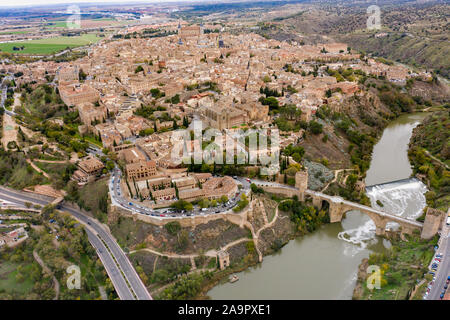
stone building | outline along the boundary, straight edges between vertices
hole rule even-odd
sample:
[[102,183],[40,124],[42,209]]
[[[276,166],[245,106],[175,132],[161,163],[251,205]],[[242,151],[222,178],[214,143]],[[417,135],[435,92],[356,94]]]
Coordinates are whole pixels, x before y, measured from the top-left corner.
[[187,26],[183,27],[179,26],[178,33],[180,38],[184,40],[188,38],[190,38],[199,37],[201,34],[201,27],[197,25],[193,25],[191,26]]
[[88,127],[92,125],[96,122],[101,123],[106,119],[107,115],[106,108],[103,106],[95,106],[93,103],[89,102],[86,102],[78,104],[78,110],[80,118],[83,124],[87,125]]
[[59,82],[70,81],[76,80],[77,82],[79,79],[79,69],[77,65],[73,65],[75,66],[69,66],[61,68],[57,70],[56,75],[58,79]]
[[221,250],[218,253],[217,257],[219,262],[219,268],[222,270],[226,268],[230,265],[230,257],[228,252]]
[[75,83],[77,84],[73,84],[65,86],[60,86],[58,87],[61,98],[67,106],[73,106],[88,102],[93,103],[99,101],[99,92],[95,89],[89,86],[90,85]]
[[197,182],[195,178],[191,177],[180,177],[182,178],[174,179],[173,180],[174,184],[175,184],[179,191],[188,189],[192,189],[196,188],[197,184]]
[[127,179],[130,180],[136,180],[134,181],[149,179],[149,178],[157,176],[157,172],[156,165],[155,161],[149,160],[151,161],[140,161],[136,163],[132,163],[127,165],[126,166]]
[[189,202],[205,198],[205,192],[203,189],[197,188],[193,188],[191,189],[185,189],[178,192],[179,198],[181,200],[189,201]]
[[246,112],[238,109],[232,108],[223,108],[216,106],[204,108],[202,115],[204,121],[211,127],[220,130],[229,129],[236,126],[236,127],[247,122],[247,117]]
[[298,171],[295,176],[295,186],[299,191],[299,200],[303,202],[304,200],[304,194],[308,186],[308,172],[306,169],[302,171]]
[[124,160],[126,164],[139,163],[137,162],[145,161],[146,159],[145,155],[139,150],[135,147],[125,149],[119,152],[119,158]]
[[426,213],[425,219],[421,235],[421,238],[426,239],[431,239],[438,231],[442,223],[442,221],[444,217],[444,212],[439,210],[428,207]]
[[155,190],[151,191],[152,197],[153,197],[155,201],[159,202],[160,201],[167,201],[172,200],[176,197],[176,193],[175,188],[165,188],[167,189]]
[[75,171],[71,179],[77,181],[81,185],[89,182],[94,180],[102,171],[105,165],[100,160],[93,156],[89,156],[82,159],[78,164],[78,170]]

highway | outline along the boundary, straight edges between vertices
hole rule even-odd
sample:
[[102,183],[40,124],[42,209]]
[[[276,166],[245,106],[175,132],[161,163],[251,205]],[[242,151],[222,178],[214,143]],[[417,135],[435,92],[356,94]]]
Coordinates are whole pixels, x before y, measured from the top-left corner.
[[450,231],[450,227],[445,225],[441,233],[441,238],[440,245],[436,253],[438,254],[442,254],[442,258],[439,264],[435,275],[435,279],[430,291],[426,299],[429,300],[439,300],[448,276],[450,276],[450,237],[449,239]]
[[[100,222],[88,216],[71,206],[63,204],[59,210],[67,212],[84,225],[89,239],[91,243],[95,248],[121,300],[151,300],[152,298],[139,277],[125,254],[111,235],[103,227]],[[31,195],[25,195],[21,192],[5,188],[0,186],[0,198],[23,207],[25,207],[25,202],[29,202],[43,206],[49,204],[53,200],[47,200]]]

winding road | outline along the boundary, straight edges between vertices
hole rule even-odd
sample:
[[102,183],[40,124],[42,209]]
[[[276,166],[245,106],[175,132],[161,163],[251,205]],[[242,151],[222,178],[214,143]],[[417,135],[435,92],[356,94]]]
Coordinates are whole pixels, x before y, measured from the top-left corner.
[[[110,233],[106,231],[102,224],[73,206],[64,203],[59,209],[70,214],[87,228],[85,228],[89,240],[96,250],[111,280],[120,299],[125,300],[151,300],[152,298],[127,257]],[[44,206],[51,203],[54,199],[47,197],[41,197],[14,190],[0,186],[0,198],[15,204],[20,207],[26,208],[26,202],[37,204]]]

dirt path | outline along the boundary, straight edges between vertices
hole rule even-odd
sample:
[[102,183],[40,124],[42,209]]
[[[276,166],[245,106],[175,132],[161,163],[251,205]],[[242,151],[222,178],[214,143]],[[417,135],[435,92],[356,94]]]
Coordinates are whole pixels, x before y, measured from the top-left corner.
[[[144,248],[142,249],[134,250],[129,252],[129,254],[132,254],[137,252],[146,251],[154,254],[160,256],[166,256],[170,258],[189,259],[193,259],[202,255],[198,254],[188,254],[182,255],[184,254],[168,253],[162,253],[152,249],[148,248]],[[240,238],[229,243],[223,247],[222,246],[222,250],[224,250],[228,249],[228,248],[240,243],[243,242],[251,241],[251,239],[247,238]],[[204,256],[211,257],[216,257],[218,252],[217,250],[213,249],[208,251],[204,254]]]
[[[335,170],[334,173],[334,179],[327,183],[327,185],[321,190],[322,194],[329,186],[330,185],[336,181],[338,177],[340,172],[347,171],[351,171],[356,170],[352,168],[350,169],[343,169]],[[345,183],[347,176],[344,180],[344,184]]]
[[12,107],[12,111],[16,112],[15,111],[16,107],[21,105],[20,101],[21,93],[14,93],[14,103]]
[[[262,254],[258,247],[259,236],[262,231],[274,225],[278,219],[279,215],[279,203],[275,210],[274,216],[271,222],[267,222],[267,219],[265,219],[265,224],[255,232],[253,225],[248,222],[243,224],[251,231],[252,235],[252,239],[247,238],[243,238],[237,239],[225,245],[221,250],[226,250],[233,246],[243,242],[253,241],[260,260],[262,262]],[[144,251],[149,252],[158,256],[166,256],[170,258],[188,259],[192,260],[201,255],[199,254],[186,254],[166,253],[162,253],[150,248],[145,248],[141,249],[135,250],[128,252],[131,254],[138,252]],[[203,256],[212,257],[216,257],[219,251],[212,249],[206,252]],[[254,200],[250,205],[251,209],[253,206],[253,202],[258,200]],[[262,214],[267,216],[267,212],[265,210]],[[154,267],[155,269],[156,260]]]
[[14,120],[15,119],[8,114],[4,112],[3,117],[3,133],[1,141],[4,149],[8,150],[7,146],[9,142],[14,141],[18,145],[17,133],[17,129],[18,127]]
[[46,172],[42,170],[37,166],[29,159],[27,159],[27,161],[33,168],[34,169],[38,172],[43,174],[45,177],[50,179],[50,177]]
[[[144,248],[142,249],[134,250],[129,252],[129,254],[133,254],[134,253],[144,251],[152,253],[159,256],[166,256],[170,258],[190,259],[193,258],[201,256],[198,254],[188,254],[182,255],[184,254],[168,253],[162,253],[152,249],[148,248]],[[205,256],[211,257],[215,257],[217,253],[216,254],[216,250],[209,250],[209,251],[205,253]]]
[[[275,223],[278,218],[279,208],[279,204],[287,200],[284,200],[279,202],[275,210],[275,214],[271,222],[269,223],[267,223],[256,232],[256,238],[259,238],[260,233],[264,230],[270,227]],[[266,214],[265,210],[264,209],[264,214]],[[257,243],[254,244],[257,245]]]
[[424,149],[425,152],[427,156],[428,156],[443,166],[448,170],[449,170],[449,167],[439,159],[432,155],[428,150]]
[[46,163],[63,164],[67,163],[69,161],[65,160],[49,160],[37,159],[32,160],[34,161]]
[[37,250],[33,250],[33,256],[34,258],[42,268],[44,271],[45,272],[52,276],[53,281],[56,294],[53,300],[58,300],[59,298],[60,290],[60,286],[58,281],[51,271],[45,264],[41,258],[39,256],[36,251]]

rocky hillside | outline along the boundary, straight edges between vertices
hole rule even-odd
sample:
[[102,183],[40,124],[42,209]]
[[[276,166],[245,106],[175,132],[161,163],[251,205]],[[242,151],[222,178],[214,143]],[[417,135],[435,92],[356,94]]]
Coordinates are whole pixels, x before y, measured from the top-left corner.
[[420,125],[415,128],[410,142],[409,157],[413,166],[414,173],[422,176],[427,183],[430,190],[426,195],[428,205],[446,211],[450,202],[450,125],[449,110],[445,109],[434,113],[427,117]]

